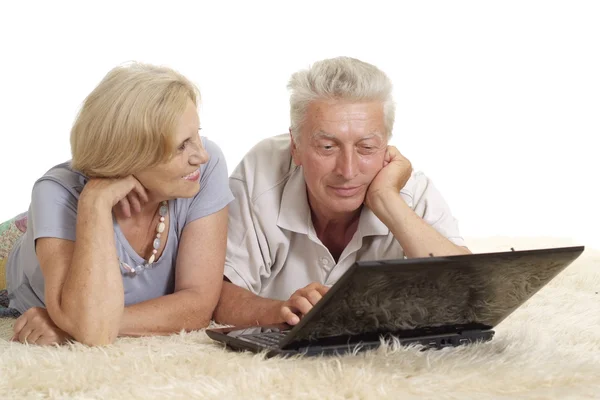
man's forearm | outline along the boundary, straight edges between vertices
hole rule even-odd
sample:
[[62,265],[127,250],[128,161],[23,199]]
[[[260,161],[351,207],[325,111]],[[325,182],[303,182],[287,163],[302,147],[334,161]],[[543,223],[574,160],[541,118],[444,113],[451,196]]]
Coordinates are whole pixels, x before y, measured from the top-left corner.
[[224,280],[220,299],[214,313],[214,318],[217,323],[237,326],[278,324],[284,322],[281,313],[281,308],[284,302],[282,301],[264,298],[256,295],[247,290]]
[[391,192],[378,194],[369,199],[369,206],[375,214],[391,231],[396,239],[402,247],[406,256],[410,258],[422,257],[426,257],[431,254],[438,256],[464,254],[468,254],[471,252],[464,247],[458,246],[453,243],[437,231],[414,212],[405,202],[398,193]]

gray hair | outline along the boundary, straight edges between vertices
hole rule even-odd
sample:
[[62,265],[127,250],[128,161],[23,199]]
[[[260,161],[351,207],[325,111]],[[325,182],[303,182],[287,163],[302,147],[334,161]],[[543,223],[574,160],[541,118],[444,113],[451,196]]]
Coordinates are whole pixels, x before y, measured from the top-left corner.
[[287,87],[291,91],[290,100],[290,114],[291,124],[290,129],[294,140],[298,140],[301,127],[305,120],[307,109],[310,103],[317,100],[341,100],[361,102],[372,101],[379,101],[383,103],[385,124],[388,139],[391,135],[395,116],[395,106],[392,95],[392,83],[385,73],[373,65],[367,63],[354,58],[346,57],[339,57],[315,62],[309,69],[298,71],[292,75]]

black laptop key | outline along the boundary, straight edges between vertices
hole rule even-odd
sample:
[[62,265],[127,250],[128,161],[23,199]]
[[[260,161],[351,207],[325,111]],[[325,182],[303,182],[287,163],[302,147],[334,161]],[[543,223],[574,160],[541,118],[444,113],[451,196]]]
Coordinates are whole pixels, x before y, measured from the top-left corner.
[[240,339],[262,346],[273,347],[277,346],[280,340],[286,335],[280,332],[270,332],[268,333],[257,334],[245,335],[239,336]]

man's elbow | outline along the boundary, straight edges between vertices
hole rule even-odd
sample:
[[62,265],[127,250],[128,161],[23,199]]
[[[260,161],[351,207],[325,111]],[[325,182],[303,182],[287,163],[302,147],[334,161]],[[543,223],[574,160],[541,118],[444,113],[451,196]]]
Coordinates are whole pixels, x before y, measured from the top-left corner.
[[219,307],[219,305],[218,305],[215,310],[213,316],[214,321],[218,324],[227,324],[226,322],[227,318],[226,315],[228,315],[224,312],[223,307]]
[[472,253],[468,247],[464,246],[457,246],[460,252],[459,254],[472,254]]

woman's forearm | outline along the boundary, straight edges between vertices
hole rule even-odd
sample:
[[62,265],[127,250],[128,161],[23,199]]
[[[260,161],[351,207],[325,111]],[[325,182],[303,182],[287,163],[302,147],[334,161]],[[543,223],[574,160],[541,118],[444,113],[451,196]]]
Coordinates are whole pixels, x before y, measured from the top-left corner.
[[192,289],[187,289],[129,306],[125,308],[119,331],[119,336],[166,335],[179,332],[182,330],[191,331],[205,328],[211,321],[213,310],[216,305],[217,299],[206,299],[204,295]]
[[75,247],[71,264],[66,275],[60,298],[60,311],[66,320],[66,330],[77,340],[86,344],[97,345],[110,343],[117,337],[124,308],[124,293],[118,258],[115,247],[111,206],[98,199],[80,199],[77,218]]

